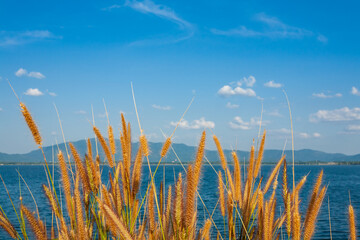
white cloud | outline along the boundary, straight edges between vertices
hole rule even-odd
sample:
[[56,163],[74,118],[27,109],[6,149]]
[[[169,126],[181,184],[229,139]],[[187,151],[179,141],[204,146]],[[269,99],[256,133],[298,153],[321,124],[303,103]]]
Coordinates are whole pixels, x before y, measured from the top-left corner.
[[[218,90],[218,94],[221,96],[227,97],[235,95],[240,95],[245,96],[256,97],[256,93],[255,92],[251,87],[253,87],[256,81],[255,77],[250,75],[250,76],[246,78],[246,77],[243,78],[235,84],[234,82],[230,83],[230,85],[225,85]],[[247,88],[242,87],[244,84]]]
[[55,97],[57,96],[57,94],[53,92],[48,92],[49,95]]
[[28,74],[27,70],[26,70],[22,68],[18,69],[15,73],[15,75],[18,77],[20,77]]
[[86,111],[82,110],[77,110],[79,111],[75,111],[75,114],[84,115],[86,114]]
[[121,8],[122,6],[117,4],[113,4],[115,5],[112,5],[108,7],[103,8],[102,10],[105,11],[111,11],[113,9]]
[[249,29],[245,26],[241,26],[237,28],[226,30],[211,29],[212,33],[217,35],[234,36],[253,38],[255,37],[259,38],[261,37],[265,38],[278,39],[284,39],[288,38],[297,39],[301,39],[305,37],[315,37],[319,41],[325,43],[327,42],[327,38],[323,35],[319,34],[315,35],[313,32],[306,29],[288,25],[279,20],[278,18],[269,16],[263,13],[255,15],[254,20],[263,24],[265,27],[261,29],[257,30]]
[[311,136],[307,133],[302,132],[298,134],[300,135],[299,136],[302,138],[308,138]]
[[256,81],[255,77],[250,75],[248,78],[244,77],[241,81],[238,82],[239,87],[240,86],[244,83],[247,87],[253,87],[253,85],[254,85]]
[[166,111],[171,110],[171,107],[169,106],[162,106],[154,104],[153,103],[152,107],[159,110],[163,110]]
[[360,125],[351,125],[347,126],[346,130],[351,131],[360,131]]
[[38,72],[31,72],[27,75],[30,77],[41,79],[45,78],[45,77],[42,73]]
[[314,132],[313,135],[314,138],[318,138],[321,137],[321,134],[317,132]]
[[317,37],[317,39],[319,42],[326,43],[328,42],[328,38],[321,34],[320,33]]
[[320,92],[322,93],[313,93],[312,95],[313,97],[326,99],[327,98],[342,97],[342,94],[341,93],[337,93],[333,95],[328,95],[324,93]]
[[241,117],[237,116],[236,116],[233,121],[232,121],[229,123],[231,128],[236,129],[248,130],[251,129],[250,122],[247,122],[243,121]]
[[282,84],[274,82],[273,80],[270,81],[265,83],[264,86],[271,88],[279,88],[283,86]]
[[249,122],[244,121],[241,117],[237,116],[235,117],[234,117],[233,121],[229,122],[230,127],[233,129],[249,130],[253,128],[255,126],[260,126],[260,121],[262,125],[264,126],[268,124],[270,122],[268,121],[264,121],[261,122],[260,119],[255,117],[252,117]]
[[190,26],[191,24],[181,18],[170,8],[164,5],[159,4],[155,4],[155,3],[149,0],[145,0],[141,2],[137,1],[132,1],[128,0],[125,2],[125,6],[127,6],[133,9],[142,13],[148,14],[152,14],[159,17],[172,21],[180,26],[184,28]]
[[360,108],[355,107],[351,109],[347,107],[343,107],[343,108],[331,110],[320,110],[317,112],[313,114],[311,114],[309,120],[312,122],[326,121],[331,122],[341,121],[345,121],[360,120]]
[[32,89],[34,88],[30,88],[23,94],[30,96],[40,96],[44,94],[38,89],[36,88]]
[[45,77],[42,73],[38,72],[28,72],[26,69],[22,68],[21,68],[19,69],[15,72],[15,75],[18,77],[24,76],[36,78],[41,79],[45,78]]
[[360,92],[357,88],[353,86],[351,92],[352,95],[360,96]]
[[317,132],[315,132],[312,134],[307,133],[303,132],[299,133],[299,136],[302,138],[308,139],[309,138],[320,138],[321,136],[321,134]]
[[229,102],[226,104],[226,108],[233,109],[237,108],[240,106],[237,104],[233,104]]
[[55,36],[54,34],[47,30],[36,30],[32,31],[0,31],[0,47],[14,46],[18,45],[22,45],[39,41],[53,39],[60,39],[63,37],[59,36]]
[[222,96],[229,97],[227,96],[240,95],[254,97],[256,96],[256,94],[254,90],[250,88],[245,88],[237,87],[233,88],[228,85],[226,85],[219,89],[218,94]]
[[[214,122],[205,120],[205,119],[203,116],[201,119],[195,120],[190,123],[187,120],[183,119],[181,121],[179,125],[180,128],[189,129],[194,129],[209,128],[213,128],[215,127],[215,123]],[[173,126],[177,126],[178,122],[171,122],[169,123]]]

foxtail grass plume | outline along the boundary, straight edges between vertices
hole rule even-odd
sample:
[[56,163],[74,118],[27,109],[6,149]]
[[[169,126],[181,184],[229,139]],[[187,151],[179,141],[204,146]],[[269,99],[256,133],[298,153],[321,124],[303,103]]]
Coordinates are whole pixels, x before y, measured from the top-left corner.
[[357,239],[356,234],[355,219],[353,206],[350,203],[348,211],[349,216],[348,214],[349,222],[350,234],[350,238],[351,240],[355,240]]
[[101,145],[105,153],[105,155],[108,161],[110,167],[112,168],[114,167],[114,163],[108,146],[104,138],[101,134],[99,130],[94,126],[93,125],[93,130],[97,138],[98,138]]
[[165,142],[162,148],[160,156],[163,158],[165,157],[171,145],[171,139],[172,138],[168,137]]
[[26,122],[31,132],[33,137],[36,144],[40,146],[42,145],[42,139],[40,133],[36,124],[26,106],[24,103],[20,103],[21,111]]
[[213,139],[217,148],[218,153],[220,158],[222,168],[225,170],[227,167],[227,161],[222,148],[220,143],[219,140],[215,134],[213,137]]

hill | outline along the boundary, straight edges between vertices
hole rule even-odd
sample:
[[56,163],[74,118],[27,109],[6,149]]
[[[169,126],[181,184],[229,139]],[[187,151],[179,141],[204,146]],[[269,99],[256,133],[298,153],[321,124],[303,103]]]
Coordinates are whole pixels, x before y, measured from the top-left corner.
[[[295,161],[298,163],[318,163],[339,162],[343,163],[350,162],[356,162],[360,161],[360,154],[350,156],[348,155],[337,153],[327,153],[309,149],[295,150]],[[0,153],[0,163],[39,163],[43,162],[43,156],[39,148],[28,153],[22,154],[12,154]],[[181,160],[183,162],[188,162],[193,161],[196,151],[196,147],[177,143],[172,144],[174,150]],[[149,142],[149,146],[151,150],[150,159],[149,157],[150,162],[157,162],[160,158],[160,152],[162,147],[162,143]],[[265,150],[264,155],[264,163],[274,163],[282,156],[282,150]],[[65,144],[59,144],[59,146],[50,146],[44,147],[44,153],[49,162],[52,162],[53,156],[53,152],[56,153],[58,148],[66,153]],[[80,140],[73,143],[81,156],[85,155],[87,149],[85,140]],[[211,150],[206,150],[206,157],[212,162],[219,162],[217,151]],[[170,163],[177,163],[176,156],[172,150],[170,149],[168,154],[165,159],[165,162]],[[249,151],[237,151],[239,158],[247,161],[249,157]],[[117,149],[116,159],[120,159],[121,149],[119,140],[117,140],[117,145],[120,149]],[[135,155],[139,144],[136,142],[132,144],[133,157]],[[231,160],[231,150],[223,150],[228,160]],[[103,162],[105,160],[104,153],[99,145],[99,154]],[[91,139],[93,147],[93,154],[96,155],[95,140]],[[290,160],[292,155],[291,151],[284,151]],[[53,157],[57,162],[56,155]]]

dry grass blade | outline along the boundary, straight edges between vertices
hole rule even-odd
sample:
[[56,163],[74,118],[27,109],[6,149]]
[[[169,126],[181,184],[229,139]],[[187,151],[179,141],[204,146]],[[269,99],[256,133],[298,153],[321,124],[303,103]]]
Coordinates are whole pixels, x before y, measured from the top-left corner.
[[290,193],[288,193],[286,197],[286,204],[285,208],[286,212],[286,227],[288,238],[290,238],[292,226],[292,213],[291,208],[292,210],[291,202],[292,204],[291,197]]
[[160,156],[162,157],[160,158],[164,158],[166,155],[171,145],[171,139],[172,138],[168,137],[165,142],[162,148]]
[[293,240],[300,240],[301,234],[301,230],[300,232],[301,226],[301,217],[299,211],[299,204],[298,193],[297,191],[294,197],[295,198],[294,203],[293,221],[292,228],[292,234]]
[[196,184],[194,179],[195,175],[194,171],[191,165],[189,165],[187,173],[187,177],[186,196],[186,206],[184,219],[185,221],[185,226],[190,227],[190,226],[193,216],[195,209],[194,204],[195,204]]
[[149,155],[149,148],[147,140],[145,136],[146,135],[141,135],[140,138],[140,146],[142,149],[144,156],[148,157]]
[[108,161],[110,167],[112,168],[114,167],[114,163],[108,146],[104,138],[101,134],[99,130],[94,126],[93,125],[93,130],[97,138],[98,138],[101,145],[105,153],[105,155]]
[[352,240],[356,240],[356,234],[355,219],[353,206],[350,203],[348,211],[349,213],[348,212],[349,219],[350,235],[350,239]]
[[195,178],[196,184],[197,185],[201,169],[203,159],[204,155],[205,148],[206,132],[204,131],[203,130],[202,134],[198,147],[197,153],[195,159],[195,165],[193,169]]
[[76,176],[74,192],[75,206],[76,214],[77,234],[77,238],[82,240],[86,239],[86,234],[84,222],[83,213],[82,203],[80,195],[79,186],[79,175]]
[[241,209],[242,196],[242,189],[241,174],[241,170],[238,158],[236,152],[233,151],[232,154],[234,162],[234,180],[235,194],[234,196],[235,200],[241,205],[239,206]]
[[88,176],[85,169],[83,164],[77,151],[75,147],[72,143],[69,143],[70,148],[72,155],[73,155],[77,170],[79,172],[84,189],[86,193],[90,192],[90,186]]
[[289,191],[288,189],[287,172],[287,167],[286,160],[284,160],[283,171],[282,180],[283,178],[283,185],[282,183],[283,189],[282,193],[283,197],[285,206],[286,209],[287,195]]
[[141,178],[142,162],[142,149],[143,148],[139,147],[135,160],[134,167],[133,166],[132,181],[131,179],[132,185],[132,193],[134,197],[137,193],[139,189],[140,185]]
[[267,181],[263,191],[264,195],[267,192],[270,187],[272,182],[277,174],[278,171],[282,164],[285,159],[285,155],[283,155],[273,170],[268,179],[268,181]]
[[165,218],[164,218],[166,223],[165,226],[165,232],[168,232],[168,229],[170,221],[170,216],[172,204],[171,199],[172,201],[172,189],[171,184],[168,189],[168,193],[166,205]]
[[210,238],[210,231],[212,223],[210,219],[207,219],[205,223],[203,228],[202,233],[201,239],[209,240]]
[[50,190],[46,185],[43,185],[43,187],[45,194],[47,197],[54,213],[55,213],[56,217],[60,218],[61,217],[60,214],[59,208],[57,203],[54,197],[54,196]]
[[113,231],[114,236],[120,236],[120,235],[124,237],[124,239],[129,240],[133,239],[128,230],[124,224],[118,217],[114,211],[109,207],[106,205],[102,204],[101,206],[104,212],[107,217],[107,219],[111,220],[113,227],[109,228]]
[[149,230],[151,234],[155,231],[156,227],[155,218],[155,212],[154,195],[154,191],[153,187],[151,187],[148,198],[148,208],[149,226]]
[[235,189],[231,174],[229,169],[227,167],[226,171],[228,182],[230,189],[232,194],[235,194]]
[[314,186],[311,197],[308,207],[305,219],[305,225],[306,227],[309,223],[309,218],[313,211],[314,204],[318,195],[319,190],[321,185],[323,173],[323,171],[321,171]]
[[116,152],[116,148],[114,136],[113,131],[113,129],[111,125],[109,125],[108,128],[108,134],[110,147],[111,153],[113,156]]
[[220,204],[221,215],[224,217],[225,215],[225,199],[223,183],[221,170],[220,172],[219,170],[218,176],[219,182],[218,181],[219,188]]
[[298,194],[305,183],[307,179],[307,175],[305,175],[296,186],[294,191],[292,192],[291,197],[293,199],[294,199],[296,194]]
[[250,157],[249,161],[247,180],[250,182],[252,182],[253,176],[254,178],[253,172],[254,174],[254,169],[255,153],[255,147],[252,145],[250,153]]
[[326,189],[327,188],[323,187],[320,192],[317,196],[313,204],[311,212],[310,212],[307,220],[308,220],[305,224],[304,236],[304,240],[310,240],[312,237],[314,233],[316,224],[316,220],[325,195]]
[[256,161],[254,172],[254,178],[256,178],[259,173],[259,172],[261,165],[263,157],[264,151],[265,142],[266,134],[266,130],[264,130],[264,131],[261,142],[259,149],[258,154]]
[[182,188],[182,177],[181,173],[179,173],[178,180],[176,185],[175,200],[175,204],[174,202],[175,207],[174,208],[174,212],[175,220],[177,227],[181,228],[182,210],[183,197]]
[[37,220],[33,214],[32,214],[28,208],[23,205],[21,205],[21,210],[22,212],[25,216],[28,221],[31,228],[35,235],[36,239],[41,240],[47,239],[47,235],[46,234],[44,225],[41,220]]
[[40,133],[36,124],[27,108],[25,104],[20,102],[21,111],[24,118],[31,132],[35,142],[40,146],[42,145],[42,139]]
[[66,204],[68,212],[69,215],[72,220],[74,219],[74,215],[72,203],[71,190],[71,185],[67,169],[66,163],[64,159],[63,155],[61,151],[59,151],[58,156],[59,165],[60,169],[63,186]]
[[2,227],[13,239],[17,239],[18,238],[18,234],[14,227],[10,222],[4,215],[0,210],[0,227]]
[[216,135],[214,135],[213,138],[214,141],[217,148],[217,149],[220,159],[222,167],[225,170],[227,167],[227,161],[224,154],[223,150],[219,141]]

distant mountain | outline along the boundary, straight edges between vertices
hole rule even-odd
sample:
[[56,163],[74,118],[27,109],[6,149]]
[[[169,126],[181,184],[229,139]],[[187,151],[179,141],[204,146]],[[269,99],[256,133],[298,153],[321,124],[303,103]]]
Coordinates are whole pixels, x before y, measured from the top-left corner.
[[[320,163],[333,162],[360,162],[360,154],[350,156],[348,155],[337,153],[333,154],[309,149],[295,150],[295,161],[299,163],[309,163],[316,162]],[[38,163],[43,162],[43,155],[40,149],[38,149],[28,153],[22,154],[12,154],[0,153],[0,163]],[[172,146],[177,155],[184,163],[193,161],[196,154],[196,147],[183,144],[173,143]],[[58,147],[66,156],[66,151],[64,144],[44,147],[44,152],[48,162],[52,162],[53,156],[56,163],[57,161],[56,154],[58,151]],[[149,142],[149,145],[151,153],[149,158],[150,162],[157,162],[160,158],[160,153],[163,143],[159,143]],[[263,162],[266,163],[273,163],[278,161],[282,154],[282,150],[265,150]],[[73,142],[81,157],[84,156],[87,150],[86,141],[84,140]],[[217,151],[211,150],[206,150],[206,156],[209,161],[214,162],[219,162]],[[173,151],[170,148],[169,152],[164,161],[168,163],[177,162],[177,158]],[[245,159],[247,161],[249,157],[249,152],[245,151],[236,151],[241,160]],[[116,155],[116,159],[121,159],[121,149],[119,140],[117,140],[117,145],[118,147]],[[132,144],[132,151],[134,157],[139,145],[137,142]],[[103,152],[101,146],[98,146],[100,158],[105,162],[105,157]],[[228,160],[231,161],[231,150],[223,150]],[[95,140],[91,139],[93,154],[96,155],[96,149]],[[288,159],[291,159],[292,153],[291,151],[284,151]]]

